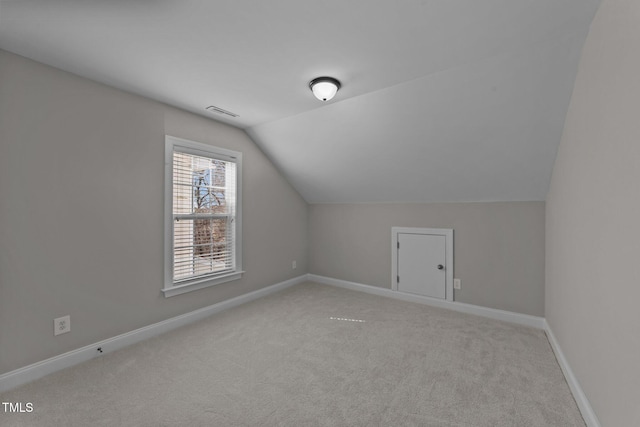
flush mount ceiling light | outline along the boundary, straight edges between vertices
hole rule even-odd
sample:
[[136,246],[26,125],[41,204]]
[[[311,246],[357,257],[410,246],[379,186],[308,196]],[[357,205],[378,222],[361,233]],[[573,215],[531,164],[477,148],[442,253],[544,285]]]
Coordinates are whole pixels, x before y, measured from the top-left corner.
[[340,82],[336,79],[331,77],[319,77],[312,80],[309,84],[311,90],[316,98],[322,101],[327,101],[333,98],[341,86]]

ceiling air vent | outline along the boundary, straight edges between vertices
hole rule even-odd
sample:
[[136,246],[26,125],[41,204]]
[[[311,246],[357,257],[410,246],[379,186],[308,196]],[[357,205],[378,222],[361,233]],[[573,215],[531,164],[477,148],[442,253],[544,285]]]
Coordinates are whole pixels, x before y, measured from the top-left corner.
[[231,112],[215,106],[210,106],[205,108],[207,110],[214,113],[226,115],[232,117],[240,117],[236,114]]

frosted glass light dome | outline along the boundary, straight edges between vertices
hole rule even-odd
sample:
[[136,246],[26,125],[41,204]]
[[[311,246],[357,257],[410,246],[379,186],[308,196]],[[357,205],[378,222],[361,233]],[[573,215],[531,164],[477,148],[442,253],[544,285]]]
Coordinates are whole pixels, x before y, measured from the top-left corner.
[[327,101],[332,99],[336,94],[341,85],[339,81],[333,78],[329,77],[320,77],[312,80],[309,84],[311,90],[316,98],[322,101]]

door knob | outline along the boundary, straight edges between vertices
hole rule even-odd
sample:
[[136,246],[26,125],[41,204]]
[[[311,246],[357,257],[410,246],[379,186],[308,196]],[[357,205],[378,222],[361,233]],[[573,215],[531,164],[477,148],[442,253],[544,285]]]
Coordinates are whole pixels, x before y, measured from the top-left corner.
[[444,268],[445,267],[441,264],[440,264],[436,267],[440,270],[443,270]]

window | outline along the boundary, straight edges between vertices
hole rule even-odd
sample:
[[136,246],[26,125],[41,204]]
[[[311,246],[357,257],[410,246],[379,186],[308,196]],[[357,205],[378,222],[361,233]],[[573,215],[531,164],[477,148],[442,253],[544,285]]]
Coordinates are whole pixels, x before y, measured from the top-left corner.
[[241,243],[241,153],[181,139],[166,135],[165,159],[165,282],[163,291],[167,297],[240,278],[242,274]]

